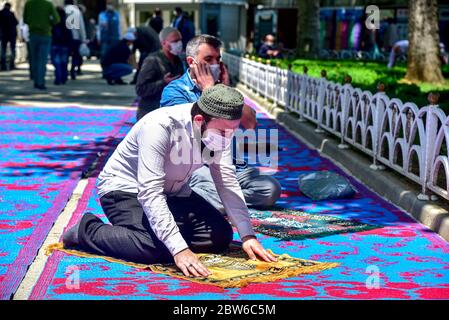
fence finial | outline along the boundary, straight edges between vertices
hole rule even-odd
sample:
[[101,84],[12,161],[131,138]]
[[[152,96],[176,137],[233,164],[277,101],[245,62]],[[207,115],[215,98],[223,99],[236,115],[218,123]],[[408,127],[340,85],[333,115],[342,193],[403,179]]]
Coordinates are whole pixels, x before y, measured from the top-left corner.
[[379,82],[377,86],[378,93],[379,92],[385,92],[385,84],[383,82]]
[[345,85],[346,84],[351,84],[352,82],[352,77],[348,74],[346,74],[344,78]]
[[262,63],[263,59],[260,57],[256,60],[260,63]]
[[327,76],[327,71],[323,69],[320,74],[321,74],[322,79],[323,78],[326,78]]
[[304,66],[303,68],[303,72],[306,76],[308,74],[308,70],[309,70],[307,66]]
[[272,60],[268,59],[266,60],[266,64],[271,66],[271,61]]
[[440,96],[441,95],[437,92],[430,92],[428,96],[428,100],[431,105],[438,105]]
[[249,54],[245,54],[245,58],[248,59],[250,58],[250,55]]

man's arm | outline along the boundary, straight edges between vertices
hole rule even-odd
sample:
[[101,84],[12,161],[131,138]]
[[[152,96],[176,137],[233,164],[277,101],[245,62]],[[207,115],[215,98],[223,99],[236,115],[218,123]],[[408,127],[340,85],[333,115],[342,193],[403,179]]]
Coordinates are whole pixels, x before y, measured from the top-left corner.
[[232,223],[237,229],[243,243],[242,248],[248,255],[251,259],[256,260],[258,256],[267,262],[273,262],[277,260],[275,257],[265,250],[255,236],[251,223],[242,191],[236,177],[235,167],[232,164],[232,158],[230,148],[222,152],[220,162],[215,161],[209,165],[216,188],[227,214]]
[[221,159],[217,160],[220,155],[217,154],[213,162],[209,166],[216,189],[226,211],[232,223],[237,229],[241,238],[248,236],[254,236],[255,234],[252,227],[247,208],[241,188],[237,180],[235,167],[232,163],[232,158],[230,148],[222,152]]
[[137,79],[136,88],[136,92],[138,96],[143,97],[153,96],[154,95],[162,90],[166,84],[163,78],[159,78],[160,74],[159,70],[159,64],[156,58],[152,57],[147,57],[144,62],[141,70]]

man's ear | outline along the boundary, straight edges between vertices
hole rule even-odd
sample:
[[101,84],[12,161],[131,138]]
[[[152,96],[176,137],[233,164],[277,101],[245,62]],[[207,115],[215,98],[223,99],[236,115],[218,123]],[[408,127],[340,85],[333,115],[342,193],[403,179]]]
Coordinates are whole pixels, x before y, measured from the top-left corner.
[[190,56],[187,56],[186,59],[186,61],[189,67],[194,63],[194,58]]
[[198,114],[194,116],[193,119],[194,124],[199,128],[201,127],[204,121],[204,117],[202,115]]

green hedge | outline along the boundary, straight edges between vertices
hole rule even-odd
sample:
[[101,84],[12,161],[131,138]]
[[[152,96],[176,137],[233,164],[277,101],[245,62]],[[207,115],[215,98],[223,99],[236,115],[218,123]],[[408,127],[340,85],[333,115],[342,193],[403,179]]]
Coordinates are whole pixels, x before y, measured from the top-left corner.
[[[343,83],[344,79],[347,74],[352,77],[352,85],[363,90],[368,90],[374,93],[377,92],[377,84],[382,81],[385,85],[385,92],[391,98],[398,98],[405,102],[414,102],[419,108],[428,105],[427,97],[428,93],[438,91],[440,94],[440,106],[449,114],[449,81],[443,85],[437,85],[425,83],[419,85],[402,83],[399,82],[404,76],[406,72],[406,67],[403,63],[389,70],[385,63],[369,61],[328,60],[312,60],[300,59],[286,60],[279,60],[271,61],[272,65],[277,64],[282,68],[287,68],[291,63],[293,72],[299,73],[303,73],[303,67],[307,65],[309,76],[318,77],[324,68],[327,72],[327,79],[339,83]],[[449,79],[449,66],[443,66],[442,70],[445,77]]]

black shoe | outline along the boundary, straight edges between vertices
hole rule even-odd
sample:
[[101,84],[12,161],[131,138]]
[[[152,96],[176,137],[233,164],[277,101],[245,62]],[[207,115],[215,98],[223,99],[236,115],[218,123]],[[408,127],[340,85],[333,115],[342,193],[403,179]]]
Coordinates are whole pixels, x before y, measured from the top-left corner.
[[61,85],[62,83],[63,82],[55,81],[54,80],[54,85]]
[[79,237],[78,239],[79,232],[79,228],[81,221],[80,219],[74,226],[64,233],[63,238],[64,249],[65,248],[69,248],[79,246]]
[[46,90],[47,89],[45,85],[36,85],[35,83],[34,88],[41,90]]
[[107,79],[108,86],[109,85],[114,85],[114,81],[110,79]]
[[71,78],[72,80],[76,80],[76,73],[73,69],[70,73]]
[[116,81],[115,79],[115,84],[121,85],[125,85],[128,84],[121,79],[117,79]]

